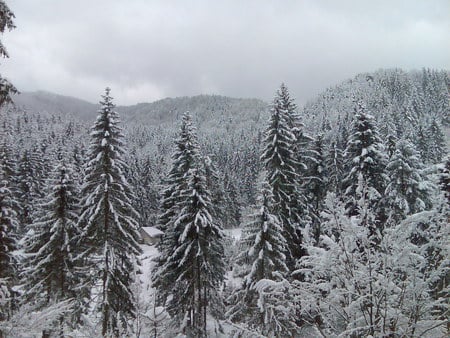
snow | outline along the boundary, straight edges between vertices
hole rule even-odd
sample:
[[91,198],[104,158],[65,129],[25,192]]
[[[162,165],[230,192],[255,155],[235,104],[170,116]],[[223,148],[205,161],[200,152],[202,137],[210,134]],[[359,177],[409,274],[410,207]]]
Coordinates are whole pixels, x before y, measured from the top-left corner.
[[148,227],[142,227],[142,228],[149,236],[154,237],[158,237],[163,235],[164,233],[160,230],[156,228],[151,226],[146,226]]

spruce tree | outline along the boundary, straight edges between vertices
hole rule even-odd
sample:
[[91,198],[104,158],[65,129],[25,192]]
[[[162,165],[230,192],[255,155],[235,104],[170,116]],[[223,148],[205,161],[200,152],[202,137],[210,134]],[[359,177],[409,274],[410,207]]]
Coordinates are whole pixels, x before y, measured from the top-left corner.
[[321,214],[323,210],[323,204],[328,188],[328,176],[327,178],[323,135],[318,134],[310,152],[307,174],[306,178],[308,183],[305,185],[304,189],[308,203],[309,213],[311,217],[316,239],[318,241],[320,233]]
[[[74,183],[70,166],[61,162],[55,168],[49,183],[49,195],[39,207],[38,218],[30,226],[25,238],[25,246],[26,258],[24,262],[25,268],[22,274],[25,301],[32,304],[34,309],[42,309],[55,303],[67,300],[73,300],[73,315],[60,318],[60,334],[64,334],[64,326],[74,324],[79,318],[82,303],[79,291],[80,282],[76,265],[76,258],[79,252],[75,237],[80,234],[77,225],[79,210],[78,192]],[[76,303],[75,299],[81,300]]]
[[163,200],[162,207],[170,207],[162,210],[162,219],[167,220],[161,247],[161,257],[154,271],[154,284],[162,296],[161,301],[167,300],[167,308],[173,319],[175,326],[180,327],[190,336],[205,336],[207,317],[218,318],[220,312],[221,302],[218,292],[219,287],[225,273],[224,260],[223,236],[220,224],[214,219],[215,211],[211,201],[211,195],[208,188],[204,165],[199,154],[199,148],[195,131],[190,121],[190,115],[186,113],[183,117],[183,121],[180,135],[176,143],[173,165],[169,177],[172,184],[171,189],[170,199]]
[[134,297],[131,289],[137,257],[141,252],[138,242],[139,237],[137,220],[139,216],[131,204],[132,194],[130,187],[124,176],[128,165],[123,161],[124,155],[124,147],[122,131],[118,125],[118,115],[114,110],[110,89],[106,88],[97,119],[91,130],[91,141],[87,156],[86,174],[82,190],[82,212],[79,222],[81,229],[79,243],[84,249],[83,255],[86,261],[86,266],[96,267],[91,272],[97,294],[91,295],[97,302],[97,309],[101,316],[102,336],[119,336],[124,334],[128,328],[128,319],[136,317]]
[[424,167],[419,154],[408,140],[401,140],[397,142],[396,149],[389,161],[386,167],[388,182],[385,193],[387,200],[387,206],[391,218],[396,222],[403,220],[407,216],[427,209],[431,207],[431,198],[434,187],[424,174]]
[[[3,0],[0,0],[0,33],[4,33],[5,29],[11,30],[15,28],[14,20],[15,16],[14,14],[6,4]],[[8,80],[4,78],[0,75],[0,107],[12,102],[11,96],[18,93],[18,91]],[[8,58],[9,54],[4,46],[0,40],[0,57]]]
[[283,278],[289,272],[286,263],[285,251],[286,241],[283,236],[281,224],[276,215],[272,213],[273,198],[269,186],[265,184],[261,190],[257,213],[252,216],[252,221],[244,228],[242,242],[245,248],[237,257],[236,266],[250,265],[247,271],[242,275],[243,283],[238,289],[234,291],[230,298],[232,305],[227,314],[232,321],[247,324],[251,330],[270,336],[283,336],[293,334],[295,326],[294,307],[290,300],[290,283]]
[[[348,211],[349,215],[354,215],[358,214],[357,201],[362,198],[370,200],[374,208],[376,208],[381,219],[383,212],[381,202],[386,185],[386,176],[385,172],[386,158],[382,141],[378,134],[377,127],[372,116],[366,112],[365,106],[360,100],[355,103],[355,114],[347,145],[345,156],[349,167],[349,171],[343,182],[346,187],[345,194],[348,199]],[[363,186],[368,189],[361,190],[361,180]],[[367,194],[367,196],[361,196],[362,193]]]
[[[4,168],[0,164],[0,322],[7,319],[11,315],[13,294],[12,287],[17,280],[18,264],[17,257],[14,252],[18,247],[17,239],[18,223],[17,215],[16,211],[17,207],[17,203],[10,188],[10,182],[5,174]],[[2,332],[0,329],[0,336],[2,336]]]
[[183,114],[180,133],[175,142],[175,150],[172,156],[172,166],[165,181],[165,186],[161,194],[160,210],[157,222],[157,227],[165,233],[159,245],[160,255],[157,259],[155,272],[152,276],[152,283],[158,290],[158,297],[160,302],[164,304],[170,290],[169,281],[159,275],[159,272],[172,253],[173,248],[177,245],[178,235],[174,233],[173,222],[179,211],[179,204],[181,191],[186,184],[185,177],[189,171],[193,168],[200,159],[199,150],[199,146],[195,130],[192,124],[189,112]]
[[441,162],[443,158],[446,154],[446,143],[444,134],[441,127],[434,118],[427,130],[426,133],[428,140],[428,146],[429,144],[428,150],[429,158],[432,163],[437,163]]
[[287,90],[283,84],[275,97],[271,110],[271,114],[264,141],[264,149],[261,158],[264,163],[267,175],[267,181],[272,191],[274,199],[273,210],[278,217],[282,225],[283,235],[287,242],[286,250],[287,264],[290,269],[294,268],[296,259],[303,255],[301,247],[301,239],[299,233],[300,215],[300,211],[304,208],[303,199],[299,191],[299,174],[298,176],[299,165],[296,160],[297,156],[294,152],[296,146],[295,127],[295,121],[293,107],[291,100],[286,94]]

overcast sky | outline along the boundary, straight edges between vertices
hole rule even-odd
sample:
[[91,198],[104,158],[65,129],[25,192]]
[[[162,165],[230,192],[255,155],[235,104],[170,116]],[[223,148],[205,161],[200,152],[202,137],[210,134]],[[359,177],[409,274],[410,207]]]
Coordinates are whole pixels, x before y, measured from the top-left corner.
[[282,80],[287,84],[299,104],[304,102],[327,87],[338,83],[361,72],[368,72],[383,68],[401,67],[407,69],[419,69],[423,67],[450,69],[450,0],[386,0],[323,1],[257,0],[253,1],[209,0],[200,1],[142,0],[5,0],[15,14],[17,28],[11,32],[5,32],[2,39],[10,54],[10,59],[1,61],[0,72],[10,79],[21,91],[45,90],[97,102],[105,86],[110,86],[117,104],[131,104],[139,102],[149,102],[165,97],[188,96],[204,93],[225,95],[235,97],[254,97],[270,100]]

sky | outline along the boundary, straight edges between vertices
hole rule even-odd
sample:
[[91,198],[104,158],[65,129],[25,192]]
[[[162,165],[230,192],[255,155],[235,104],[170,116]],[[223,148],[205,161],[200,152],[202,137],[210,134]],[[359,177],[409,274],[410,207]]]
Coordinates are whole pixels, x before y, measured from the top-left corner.
[[419,69],[425,67],[450,70],[450,0],[356,0],[352,1],[292,0],[184,0],[5,0],[16,16],[16,30],[4,32],[1,40],[8,50],[11,58],[1,60],[0,73],[13,82],[20,91],[43,90],[97,102],[106,85],[111,87],[116,104],[123,105],[154,101],[162,98],[206,94],[271,99],[281,82],[285,82],[298,103],[302,104],[330,86],[335,85],[362,72],[371,72],[381,68]]

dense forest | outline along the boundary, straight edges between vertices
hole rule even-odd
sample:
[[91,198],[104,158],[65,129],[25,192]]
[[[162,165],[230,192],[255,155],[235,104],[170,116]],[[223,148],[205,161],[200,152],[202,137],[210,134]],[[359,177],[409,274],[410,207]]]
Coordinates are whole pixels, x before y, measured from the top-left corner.
[[[116,106],[110,87],[101,93],[99,106],[47,93],[24,93],[16,97],[17,89],[5,79],[0,80],[0,337],[399,337],[446,337],[449,329],[450,227],[450,161],[447,150],[449,119],[449,76],[447,71],[389,69],[359,75],[327,90],[299,108],[285,83],[277,89],[272,102],[205,95],[164,100],[132,106]],[[141,227],[155,227],[164,233],[156,244],[143,244]],[[0,0],[1,30],[14,28],[12,12]],[[1,44],[0,55],[9,56]]]

